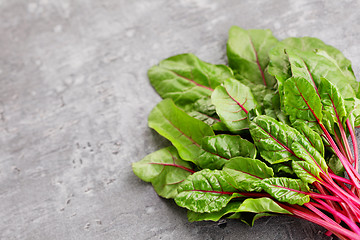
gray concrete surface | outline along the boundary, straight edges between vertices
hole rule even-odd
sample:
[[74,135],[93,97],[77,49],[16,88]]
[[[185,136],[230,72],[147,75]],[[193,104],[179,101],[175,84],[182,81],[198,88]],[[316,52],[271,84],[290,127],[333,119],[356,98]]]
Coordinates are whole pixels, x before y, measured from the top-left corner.
[[233,24],[246,28],[270,28],[279,39],[291,36],[311,36],[318,37],[342,50],[352,62],[357,76],[360,69],[360,26],[359,1],[268,1],[152,0],[107,0],[103,1],[69,0],[0,0],[0,239],[182,239],[186,240],[201,239],[315,240],[330,239],[323,237],[323,229],[307,222],[285,217],[275,217],[259,220],[253,229],[237,221],[229,221],[223,230],[213,222],[187,223],[186,211],[175,206],[173,202],[158,198],[150,185],[139,180],[132,174],[131,163],[169,143],[147,127],[147,115],[160,99],[149,84],[146,74],[148,68],[162,59],[178,53],[193,52],[204,60],[214,63],[226,63],[225,46],[228,28]]

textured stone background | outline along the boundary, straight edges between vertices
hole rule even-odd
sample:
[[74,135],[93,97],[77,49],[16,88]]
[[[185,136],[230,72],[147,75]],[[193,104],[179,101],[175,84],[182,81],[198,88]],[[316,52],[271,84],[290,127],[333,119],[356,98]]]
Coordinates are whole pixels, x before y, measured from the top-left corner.
[[320,38],[342,50],[352,62],[357,76],[360,69],[360,18],[358,1],[267,1],[153,0],[108,0],[104,1],[66,0],[0,0],[0,239],[182,239],[186,240],[199,239],[317,240],[326,239],[321,228],[303,221],[285,217],[275,217],[259,220],[254,228],[250,228],[238,221],[229,221],[226,228],[222,229],[212,222],[188,223],[185,210],[176,207],[174,203],[157,197],[150,185],[141,181],[132,174],[131,163],[169,143],[147,127],[147,115],[160,99],[149,84],[146,73],[150,66],[169,56],[185,52],[193,52],[202,59],[214,63],[226,63],[225,46],[228,28],[233,24],[246,28],[270,28],[279,39],[291,36],[312,36]]

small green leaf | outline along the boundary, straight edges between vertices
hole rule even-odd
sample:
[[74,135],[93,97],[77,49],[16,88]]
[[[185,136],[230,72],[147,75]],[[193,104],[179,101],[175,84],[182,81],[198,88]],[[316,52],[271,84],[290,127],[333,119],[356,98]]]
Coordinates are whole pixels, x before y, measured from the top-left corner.
[[149,121],[149,126],[155,130],[161,135],[171,141],[178,151],[182,159],[196,163],[197,163],[197,157],[202,149],[201,148],[201,142],[204,136],[213,136],[214,134],[210,126],[201,121],[191,117],[175,105],[171,99],[165,99],[156,106],[151,112],[148,119]]
[[307,184],[303,182],[299,179],[283,178],[268,178],[263,180],[260,184],[263,189],[272,196],[278,200],[282,202],[286,202],[291,204],[295,204],[302,205],[310,201],[310,196],[301,192],[308,192],[309,188]]
[[278,41],[272,34],[271,30],[261,30],[253,29],[248,31],[236,26],[232,26],[229,31],[229,38],[227,44],[227,53],[229,65],[234,71],[236,73],[242,76],[242,78],[247,79],[256,84],[262,84],[270,88],[274,86],[275,82],[275,79],[267,73],[266,69],[269,62],[268,52]]
[[216,212],[220,210],[227,205],[229,201],[233,198],[237,196],[242,196],[238,193],[236,193],[237,189],[227,182],[223,175],[223,171],[215,170],[204,169],[191,175],[179,186],[178,191],[180,193],[176,196],[175,201],[179,206],[189,209],[189,210],[202,213],[203,212]]
[[212,101],[216,108],[216,111],[219,116],[221,120],[231,132],[236,133],[240,133],[244,129],[248,128],[247,112],[256,107],[256,102],[249,88],[241,83],[237,80],[233,79],[227,79],[223,84],[223,85],[216,88],[211,97]]
[[171,146],[170,147],[164,148],[148,155],[140,161],[132,164],[132,168],[136,176],[137,176],[144,181],[151,182],[156,192],[161,196],[165,198],[174,198],[177,194],[177,189],[180,183],[186,179],[190,175],[194,172],[190,163],[182,160],[180,158],[175,147]]
[[181,107],[193,103],[197,100],[211,95],[212,91],[226,79],[233,76],[232,70],[224,65],[215,65],[204,62],[200,60],[193,54],[180,54],[161,61],[158,65],[149,69],[148,74],[151,83],[162,98],[172,98],[176,104]]
[[247,157],[251,158],[255,158],[256,154],[256,149],[253,144],[237,135],[230,135],[220,134],[222,135],[211,136],[203,138],[201,148],[204,149],[198,158],[198,162],[200,167],[204,168],[215,169],[221,169],[225,163],[227,163],[229,159],[239,156]]

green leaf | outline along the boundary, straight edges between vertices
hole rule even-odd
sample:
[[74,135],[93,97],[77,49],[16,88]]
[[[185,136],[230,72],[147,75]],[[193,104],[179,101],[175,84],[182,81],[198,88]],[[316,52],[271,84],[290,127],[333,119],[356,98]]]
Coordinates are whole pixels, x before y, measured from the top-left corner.
[[231,184],[241,191],[259,191],[263,190],[257,185],[261,180],[265,178],[270,178],[274,176],[273,170],[264,163],[259,160],[241,157],[235,157],[225,164],[223,171],[227,173],[230,177],[229,182],[235,181]]
[[247,129],[248,127],[247,112],[256,107],[256,102],[252,94],[250,89],[238,81],[234,79],[229,79],[224,82],[222,86],[217,87],[211,96],[212,102],[215,105],[217,114],[218,114],[221,120],[231,132],[236,133],[240,133],[242,129]]
[[158,65],[149,69],[148,74],[151,83],[162,98],[172,98],[176,104],[181,107],[192,103],[201,98],[211,95],[212,91],[226,79],[233,76],[232,70],[224,65],[215,65],[204,62],[200,60],[193,54],[180,54],[161,61]]
[[181,160],[178,154],[176,149],[172,146],[164,148],[148,155],[140,161],[132,164],[132,168],[136,176],[137,176],[144,181],[151,182],[156,192],[161,196],[165,198],[174,198],[177,194],[177,189],[180,183],[186,179],[190,175],[194,172],[190,163],[185,161]]
[[230,184],[224,176],[223,172],[218,170],[213,170],[205,169],[191,175],[179,186],[178,190],[179,194],[175,197],[175,202],[180,206],[196,212],[216,212],[220,210],[227,205],[229,201],[233,198],[241,195],[235,192],[238,190]]
[[[290,57],[286,55],[290,49],[303,54],[299,56],[301,58],[295,59],[291,59],[294,67],[296,67],[295,63],[302,65],[305,63],[307,67],[302,70],[310,70],[312,75],[316,78],[325,77],[329,73],[327,72],[338,71],[343,75],[347,82],[351,83],[356,93],[358,90],[358,83],[356,82],[354,74],[351,68],[351,62],[347,59],[344,56],[339,50],[329,45],[327,45],[322,41],[316,38],[306,37],[300,38],[288,38],[282,41],[271,50],[269,54],[270,59],[269,68],[269,73],[276,77],[280,84],[290,77],[292,76],[289,59]],[[331,64],[331,67],[327,69],[317,65],[323,65],[323,61],[327,65]],[[313,73],[313,68],[318,72],[324,70],[320,75],[314,72]],[[310,56],[309,61],[307,61],[308,56]],[[313,61],[315,60],[319,63]]]
[[[286,210],[282,208],[271,199],[263,197],[265,198],[251,199],[252,198],[247,199],[243,202],[238,201],[230,202],[223,208],[219,211],[210,213],[200,213],[189,211],[187,215],[190,222],[207,220],[214,221],[219,221],[222,217],[235,218],[240,218],[246,223],[252,226],[255,220],[263,216],[273,216],[276,214],[270,214],[268,213],[285,214],[292,214]],[[255,215],[247,213],[253,213],[260,214],[255,217]],[[232,213],[239,213],[235,215],[236,214],[228,215]]]
[[182,159],[196,163],[197,163],[197,157],[200,153],[201,149],[201,142],[203,137],[208,136],[214,136],[214,133],[210,126],[201,121],[191,117],[175,105],[171,99],[165,99],[156,106],[151,112],[148,119],[149,126],[155,130],[161,135],[171,141],[178,151]]
[[261,181],[260,185],[264,190],[276,199],[282,202],[286,202],[291,204],[295,204],[302,205],[310,201],[310,196],[301,192],[308,192],[309,188],[307,184],[303,182],[299,179],[283,178],[268,178]]
[[237,210],[237,212],[244,212],[263,213],[275,213],[288,214],[292,214],[286,210],[278,205],[278,204],[271,199],[270,198],[262,197],[264,198],[259,198],[255,199],[249,198],[244,201]]
[[201,146],[204,151],[199,155],[198,160],[199,166],[203,168],[216,169],[221,169],[225,163],[227,163],[229,159],[239,156],[247,157],[251,158],[255,158],[256,154],[256,149],[254,145],[248,141],[236,135],[228,135],[222,134],[203,138]]
[[220,210],[216,212],[206,213],[201,213],[192,211],[188,211],[187,215],[189,222],[202,221],[206,220],[209,221],[218,221],[223,217],[228,214],[236,212],[236,211],[242,203],[243,202],[235,201],[233,202],[229,202],[225,207]]
[[339,124],[343,124],[347,117],[347,113],[346,111],[344,99],[342,97],[336,86],[326,79],[325,78],[321,78],[321,84],[320,82],[319,92],[323,106],[324,111],[331,113],[333,121],[338,123]]
[[319,168],[315,167],[307,162],[301,161],[292,161],[292,167],[296,175],[304,182],[312,184],[313,182],[317,181],[316,177],[319,177],[320,172]]
[[277,121],[269,116],[262,115],[253,119],[253,120],[250,124],[250,132],[256,146],[259,152],[264,159],[270,163],[274,164],[287,161],[291,159],[297,160],[298,159],[290,148],[292,143],[297,140],[297,136],[299,133],[295,130],[287,125]]
[[314,88],[306,79],[299,77],[293,77],[285,81],[284,86],[284,104],[286,113],[292,117],[296,119],[300,119],[308,121],[317,122],[317,121],[321,122],[322,118],[322,105],[319,97],[316,92]]
[[248,31],[234,25],[229,31],[229,38],[227,44],[227,53],[229,65],[234,71],[236,73],[256,84],[263,84],[271,88],[275,83],[275,79],[265,71],[269,62],[268,52],[278,41],[272,34],[271,30],[260,30],[254,29]]
[[344,177],[344,175],[345,169],[343,165],[337,156],[334,153],[328,160],[328,165],[333,172],[337,175],[343,177]]
[[315,149],[320,153],[323,158],[325,153],[324,146],[322,139],[319,134],[310,128],[305,122],[300,120],[296,120],[292,125],[295,129],[299,131],[300,133],[306,137],[306,138]]

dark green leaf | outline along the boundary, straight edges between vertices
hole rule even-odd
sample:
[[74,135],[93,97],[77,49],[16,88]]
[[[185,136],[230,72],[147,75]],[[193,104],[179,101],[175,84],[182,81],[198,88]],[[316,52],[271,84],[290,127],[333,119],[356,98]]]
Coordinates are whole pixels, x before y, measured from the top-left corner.
[[249,128],[248,124],[247,115],[248,111],[256,107],[256,102],[252,94],[250,89],[241,83],[237,80],[233,79],[229,79],[224,82],[222,86],[217,87],[213,93],[211,99],[216,108],[216,111],[219,116],[221,120],[227,127],[231,132],[236,133],[240,133],[244,129]]
[[159,65],[153,67],[147,72],[151,83],[162,98],[172,98],[176,104],[181,107],[192,103],[201,98],[211,95],[212,91],[226,79],[233,76],[231,69],[224,65],[214,65],[202,61],[192,54],[183,54],[171,57],[160,62]]
[[167,198],[174,198],[177,194],[177,189],[180,183],[193,173],[192,167],[190,163],[182,160],[180,158],[175,147],[171,146],[170,147],[164,148],[148,155],[140,161],[132,164],[132,168],[135,174],[142,180],[147,182],[151,182],[156,192],[161,196]]

